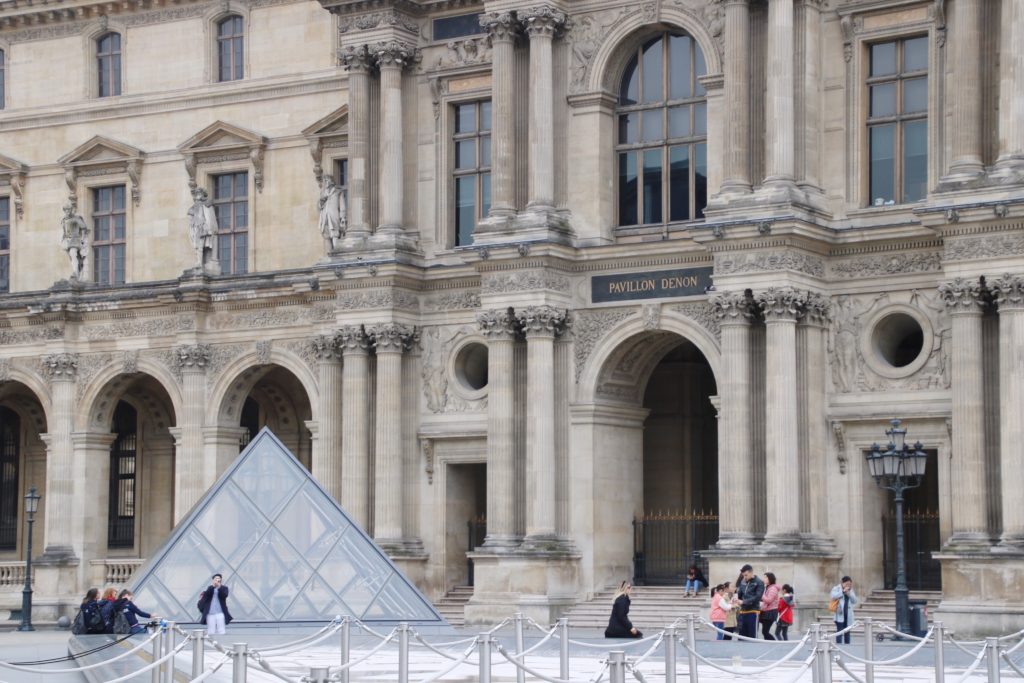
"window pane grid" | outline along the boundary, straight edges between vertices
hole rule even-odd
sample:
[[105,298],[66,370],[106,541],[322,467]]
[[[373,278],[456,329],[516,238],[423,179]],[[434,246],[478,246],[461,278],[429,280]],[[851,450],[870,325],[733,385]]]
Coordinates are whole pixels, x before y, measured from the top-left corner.
[[244,30],[242,16],[229,16],[218,23],[218,80],[223,82],[242,79],[244,74]]
[[119,33],[108,33],[97,40],[97,51],[98,97],[116,96],[121,94],[121,38]]
[[93,188],[93,258],[94,280],[99,284],[125,284],[125,263],[126,219],[125,186],[117,186]]
[[213,176],[213,203],[218,225],[218,256],[222,274],[242,274],[248,272],[247,252],[248,248],[248,172],[240,172]]
[[455,246],[472,244],[473,232],[477,223],[489,213],[491,201],[491,104],[489,100],[457,104],[454,108],[453,157],[453,171]]

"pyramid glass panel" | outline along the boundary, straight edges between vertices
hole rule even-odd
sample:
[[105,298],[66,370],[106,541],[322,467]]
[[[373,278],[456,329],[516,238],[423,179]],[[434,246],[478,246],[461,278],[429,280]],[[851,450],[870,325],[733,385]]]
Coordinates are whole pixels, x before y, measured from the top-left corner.
[[165,617],[186,624],[197,620],[196,601],[214,573],[221,573],[230,591],[227,605],[236,622],[328,621],[341,614],[378,622],[444,622],[431,605],[362,530],[347,515],[268,429],[261,431],[172,533],[152,559],[137,572],[133,587],[137,601]]

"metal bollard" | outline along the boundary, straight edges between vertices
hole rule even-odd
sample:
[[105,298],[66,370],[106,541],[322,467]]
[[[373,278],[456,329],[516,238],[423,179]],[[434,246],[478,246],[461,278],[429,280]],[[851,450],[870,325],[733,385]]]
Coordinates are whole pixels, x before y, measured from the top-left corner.
[[233,660],[232,683],[246,683],[247,679],[247,643],[235,643],[233,646]]
[[944,662],[944,629],[941,621],[937,621],[933,623],[933,636],[935,640],[934,648],[935,676],[936,683],[944,683],[945,679]]
[[988,678],[988,683],[1000,683],[1000,646],[998,637],[988,637],[986,640],[987,656]]
[[[525,651],[524,642],[524,634],[523,617],[522,613],[518,612],[513,616],[515,631],[515,654],[520,655]],[[516,677],[517,683],[525,683],[525,673],[520,667],[516,667]],[[521,660],[524,665],[525,660]]]
[[174,679],[175,667],[174,663],[175,631],[175,622],[171,621],[166,622],[166,628],[164,636],[164,649],[163,656],[169,656],[169,658],[164,664],[162,668],[163,672],[163,679],[164,683],[174,683]]
[[609,683],[625,683],[625,655],[624,651],[611,651],[609,654],[608,665],[609,663]]
[[823,637],[820,641],[818,665],[820,672],[819,683],[832,683],[832,666],[830,652],[832,645],[832,641],[827,637]]
[[204,643],[205,630],[199,629],[191,630],[192,642],[192,660],[191,679],[196,679],[202,674],[205,668],[205,641]]
[[558,620],[558,625],[560,632],[560,678],[563,680],[568,680],[570,675],[569,658],[569,625],[567,617],[563,617]]
[[[159,634],[152,642],[152,657],[154,662],[161,659],[162,655],[164,638],[163,633],[163,625],[158,623],[155,628],[155,632]],[[151,679],[152,683],[161,683],[161,666],[156,666],[151,671]]]
[[491,637],[489,633],[482,633],[478,638],[479,650],[478,656],[479,662],[479,683],[491,683]]
[[688,663],[688,675],[690,683],[698,683],[698,674],[696,650],[695,616],[691,614],[687,616],[687,641]]
[[666,683],[676,683],[677,678],[676,675],[676,639],[677,637],[675,627],[670,625],[665,630],[664,638],[665,676]]
[[311,667],[308,679],[308,683],[329,683],[329,667]]
[[[350,617],[346,616],[342,621],[340,650],[341,658],[341,665],[345,665],[349,663],[350,659],[351,623]],[[339,683],[349,683],[349,669],[343,669],[340,673]]]
[[409,663],[409,628],[408,623],[401,622],[398,627],[398,642],[399,646],[398,657],[398,683],[408,683]]
[[864,659],[868,661],[865,664],[865,683],[874,683],[874,671],[872,662],[873,660],[873,620],[869,617],[863,618],[865,633]]

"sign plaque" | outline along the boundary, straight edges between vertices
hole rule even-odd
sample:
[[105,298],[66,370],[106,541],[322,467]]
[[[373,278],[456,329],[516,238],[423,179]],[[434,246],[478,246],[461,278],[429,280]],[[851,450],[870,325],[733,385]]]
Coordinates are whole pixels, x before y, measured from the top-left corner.
[[591,280],[592,296],[592,303],[643,299],[681,297],[704,294],[706,290],[712,283],[712,267],[694,268],[593,276]]

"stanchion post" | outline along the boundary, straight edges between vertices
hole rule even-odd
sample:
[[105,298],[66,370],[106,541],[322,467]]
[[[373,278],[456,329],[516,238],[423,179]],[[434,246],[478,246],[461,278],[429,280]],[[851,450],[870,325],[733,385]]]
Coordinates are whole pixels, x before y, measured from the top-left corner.
[[873,619],[869,617],[863,618],[865,632],[864,659],[867,660],[865,664],[865,683],[874,683],[873,654]]
[[408,683],[409,661],[409,628],[408,623],[401,622],[398,627],[398,641],[399,646],[398,659],[398,683]]
[[936,683],[944,683],[945,679],[944,652],[944,637],[945,637],[943,625],[941,621],[937,621],[933,623],[933,636],[935,640],[934,647],[934,654],[935,676]]
[[163,666],[163,679],[164,683],[174,683],[174,675],[175,671],[174,658],[173,654],[175,645],[175,622],[171,621],[166,622],[164,652],[164,656],[170,656]]
[[[516,655],[522,655],[525,649],[524,644],[524,632],[523,617],[522,613],[518,612],[514,614],[515,642],[515,651]],[[520,667],[516,667],[516,677],[517,683],[525,683],[525,673]],[[524,665],[525,661],[521,660]]]
[[988,678],[988,683],[1000,683],[1000,650],[999,639],[996,637],[988,637],[986,640],[987,656]]
[[569,670],[569,623],[567,617],[561,617],[558,622],[558,626],[560,635],[560,678],[564,680],[568,680],[570,675]]
[[698,683],[698,673],[696,651],[696,641],[695,616],[691,614],[687,616],[687,634],[688,676],[690,683]]
[[191,679],[196,679],[202,674],[205,668],[205,644],[204,639],[205,631],[201,629],[196,629],[191,631],[192,643],[192,658]]
[[666,683],[676,683],[676,640],[677,636],[675,626],[671,625],[665,629],[664,636],[665,678]]
[[481,633],[478,639],[479,649],[478,657],[479,665],[479,679],[480,683],[491,683],[491,638],[490,633]]
[[821,683],[821,675],[819,663],[819,655],[821,638],[819,632],[820,624],[814,624],[812,627],[812,663],[810,667],[812,678],[812,683]]
[[[345,616],[342,623],[340,648],[341,664],[343,666],[348,664],[350,660],[351,626],[351,617]],[[343,669],[340,673],[340,683],[349,683],[349,669]]]
[[309,683],[328,683],[329,679],[329,667],[310,667]]
[[[164,640],[163,625],[158,623],[155,628],[157,636],[153,639],[152,646],[152,652],[153,662],[162,658]],[[152,683],[161,683],[161,666],[155,666],[151,671],[151,679]]]
[[247,679],[247,643],[235,643],[233,646],[233,660],[232,683],[246,683]]
[[819,653],[820,677],[820,683],[832,683],[832,671],[830,650],[832,646],[831,640],[827,637],[821,639]]
[[625,683],[625,655],[624,651],[610,651],[608,661],[609,669],[609,683]]

